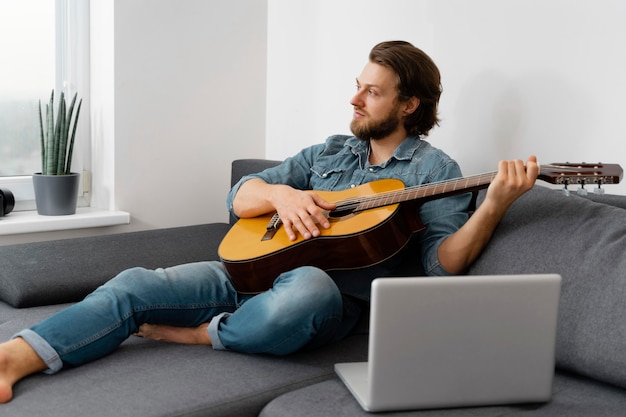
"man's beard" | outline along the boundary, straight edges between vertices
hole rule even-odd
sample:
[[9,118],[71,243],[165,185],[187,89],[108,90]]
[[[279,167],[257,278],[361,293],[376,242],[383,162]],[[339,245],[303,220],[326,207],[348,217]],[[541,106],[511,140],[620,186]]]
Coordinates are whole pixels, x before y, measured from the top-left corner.
[[374,120],[361,120],[354,118],[351,122],[350,127],[353,134],[358,138],[364,140],[375,140],[385,138],[394,132],[397,128],[401,120],[401,118],[397,115],[398,105],[393,108],[384,119]]

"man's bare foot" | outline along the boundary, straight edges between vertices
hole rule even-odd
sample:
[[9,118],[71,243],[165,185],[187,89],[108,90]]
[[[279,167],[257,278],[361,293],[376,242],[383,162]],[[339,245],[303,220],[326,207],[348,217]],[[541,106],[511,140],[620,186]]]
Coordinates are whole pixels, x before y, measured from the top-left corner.
[[0,404],[6,403],[10,401],[13,395],[12,390],[13,382],[5,374],[8,367],[8,363],[9,359],[7,354],[0,349]]
[[158,325],[145,323],[140,326],[138,332],[134,335],[141,337],[161,341],[185,344],[212,345],[211,340],[207,331],[208,323],[203,324],[197,327],[178,327],[163,325]]
[[20,338],[16,338],[7,342],[0,344],[0,404],[9,402],[13,396],[13,387],[16,382],[28,375],[35,373],[44,371],[47,367],[41,359],[30,346],[30,345]]

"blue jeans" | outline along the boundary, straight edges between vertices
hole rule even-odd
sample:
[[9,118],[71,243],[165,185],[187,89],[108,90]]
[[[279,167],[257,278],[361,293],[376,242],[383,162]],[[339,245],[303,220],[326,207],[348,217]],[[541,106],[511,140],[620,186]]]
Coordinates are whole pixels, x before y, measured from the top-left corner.
[[200,262],[163,269],[151,270],[135,268],[124,271],[88,296],[84,300],[17,334],[31,345],[48,366],[47,373],[55,373],[64,366],[77,366],[106,355],[114,350],[144,323],[168,325],[182,327],[195,327],[209,322],[208,331],[215,349],[224,349],[247,353],[288,354],[301,349],[314,348],[340,339],[349,333],[358,319],[361,309],[357,302],[348,297],[342,296],[333,280],[322,270],[312,267],[302,267],[282,274],[275,280],[273,288],[259,295],[241,294],[234,289],[222,264],[218,262]]

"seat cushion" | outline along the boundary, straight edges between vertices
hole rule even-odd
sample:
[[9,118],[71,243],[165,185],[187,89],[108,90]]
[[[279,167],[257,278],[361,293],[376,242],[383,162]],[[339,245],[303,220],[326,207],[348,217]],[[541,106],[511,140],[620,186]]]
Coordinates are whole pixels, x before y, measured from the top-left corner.
[[218,259],[217,248],[230,226],[225,223],[209,224],[71,239],[4,246],[0,246],[0,299],[15,307],[28,307],[78,301],[99,286],[127,268],[141,266],[152,269],[171,266],[184,263]]
[[[446,409],[411,411],[400,411],[384,413],[386,417],[405,416],[426,417],[430,416],[445,417],[499,417],[530,416],[534,417],[553,416],[581,417],[596,416],[621,416],[626,408],[626,391],[622,389],[572,374],[557,373],[554,378],[552,399],[549,403]],[[336,378],[285,394],[273,400],[264,408],[259,417],[325,417],[329,416],[342,417],[371,416],[372,414],[364,411],[343,383]]]
[[[242,354],[226,351],[218,351],[206,346],[192,346],[161,342],[132,337],[122,344],[116,352],[97,361],[72,369],[65,369],[54,375],[39,374],[28,377],[15,385],[13,401],[0,407],[0,415],[15,417],[45,416],[50,417],[107,417],[222,416],[256,416],[269,401],[282,394],[333,377],[333,366],[336,361],[362,361],[366,356],[368,335],[353,335],[338,343],[318,349],[281,357]],[[39,321],[67,305],[15,309],[0,301],[0,340],[6,340],[18,331]]]

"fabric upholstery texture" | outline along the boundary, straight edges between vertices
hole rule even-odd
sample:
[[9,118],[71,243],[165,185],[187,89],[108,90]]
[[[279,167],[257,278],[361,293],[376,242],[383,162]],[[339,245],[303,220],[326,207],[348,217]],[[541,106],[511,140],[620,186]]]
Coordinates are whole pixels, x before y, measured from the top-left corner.
[[[202,416],[229,416],[236,417],[257,416],[265,404],[281,394],[333,377],[333,365],[335,361],[355,361],[364,360],[367,348],[367,335],[353,335],[339,343],[319,349],[282,357],[262,355],[248,355],[225,351],[216,351],[210,347],[173,344],[132,337],[125,342],[112,355],[74,369],[67,369],[53,376],[41,374],[31,376],[15,385],[14,399],[6,405],[0,405],[0,416],[23,417],[41,416],[54,417],[88,417],[113,416],[117,417]],[[0,302],[0,340],[6,340],[17,331],[38,321],[66,305],[61,305],[19,309],[14,309]]]
[[127,268],[140,266],[152,269],[171,266],[183,263],[218,259],[217,250],[220,241],[230,226],[224,222],[205,225],[192,226],[80,238],[6,246],[0,246],[0,299],[15,307],[25,307],[78,301],[99,286]]
[[[560,372],[555,375],[552,400],[548,403],[482,407],[386,412],[380,414],[386,417],[505,417],[527,416],[538,417],[558,416],[577,417],[615,417],[623,415],[626,405],[626,397],[623,390],[600,382],[588,380],[575,375]],[[264,408],[259,417],[347,417],[372,416],[373,414],[365,412],[340,380],[334,379],[312,385],[283,395],[273,400]]]
[[[469,271],[473,275],[504,273],[559,273],[563,277],[559,313],[556,359],[558,367],[621,386],[626,387],[626,316],[626,210],[575,196],[565,196],[561,191],[536,186],[514,203],[497,229],[488,246]],[[485,194],[481,193],[479,203]]]

